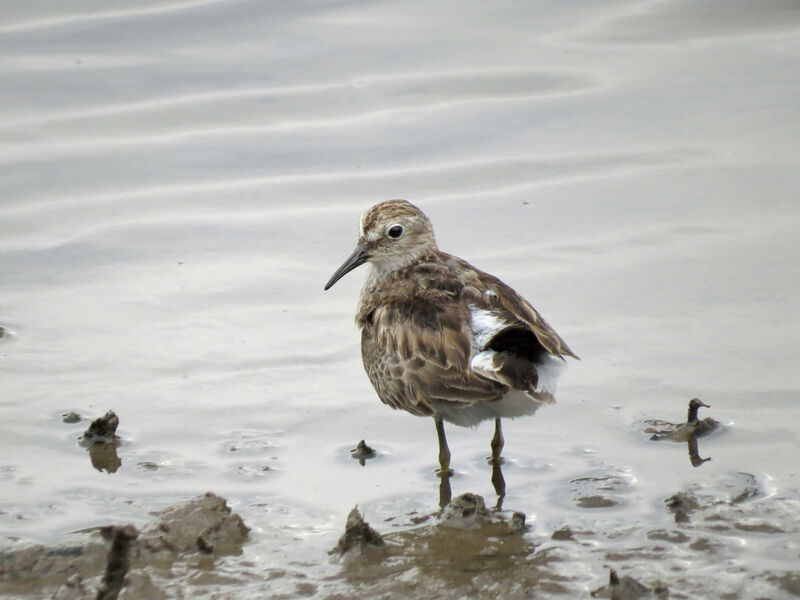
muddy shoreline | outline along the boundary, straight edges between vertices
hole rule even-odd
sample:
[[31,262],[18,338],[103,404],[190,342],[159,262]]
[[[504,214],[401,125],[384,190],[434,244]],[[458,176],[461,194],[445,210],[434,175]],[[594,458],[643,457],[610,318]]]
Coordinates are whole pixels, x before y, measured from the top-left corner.
[[[799,503],[786,498],[767,497],[756,478],[742,472],[719,484],[716,490],[695,487],[677,492],[664,500],[664,511],[674,517],[673,527],[652,529],[632,523],[619,543],[621,531],[568,523],[549,533],[525,524],[525,515],[516,511],[489,509],[481,496],[461,494],[441,511],[416,518],[417,525],[372,528],[355,507],[347,519],[345,530],[336,546],[315,558],[335,571],[324,576],[311,570],[294,585],[305,594],[326,598],[403,596],[447,598],[474,597],[523,599],[541,595],[570,597],[583,587],[583,593],[616,599],[706,597],[717,589],[713,572],[694,572],[690,565],[708,558],[734,560],[742,551],[735,542],[741,534],[755,534],[788,541],[800,534],[795,516]],[[139,531],[130,526],[108,526],[81,533],[81,542],[7,549],[0,551],[0,593],[5,597],[32,598],[44,595],[63,600],[88,600],[107,587],[114,546],[123,537],[127,545],[124,580],[118,573],[116,583],[120,598],[182,598],[181,589],[202,573],[211,590],[217,585],[267,597],[284,597],[269,584],[269,570],[264,570],[265,583],[256,584],[257,573],[238,579],[230,573],[237,561],[248,563],[249,528],[223,499],[210,493],[165,509]],[[800,594],[800,578],[797,572],[769,570],[749,572],[750,584],[774,597]],[[572,562],[578,550],[600,556],[604,568],[586,580],[586,574],[575,571]],[[599,492],[606,501],[591,505],[601,507],[616,501],[619,490],[606,486]],[[663,561],[674,564],[670,572],[651,569]],[[582,492],[576,491],[572,501],[581,507]],[[675,555],[685,567],[675,568]],[[607,584],[609,568],[615,571]]]

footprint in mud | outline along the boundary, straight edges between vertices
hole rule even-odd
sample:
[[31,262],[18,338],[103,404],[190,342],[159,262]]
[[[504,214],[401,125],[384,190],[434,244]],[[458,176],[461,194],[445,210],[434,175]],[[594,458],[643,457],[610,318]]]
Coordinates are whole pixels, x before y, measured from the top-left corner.
[[582,477],[570,480],[569,492],[571,501],[578,507],[587,509],[608,508],[618,506],[624,503],[624,499],[619,495],[631,493],[630,484],[624,476],[617,474],[611,473]]
[[220,452],[230,457],[232,463],[229,468],[229,473],[238,478],[246,480],[256,480],[264,477],[274,470],[273,463],[279,459],[275,452],[278,445],[274,438],[281,436],[283,432],[279,431],[238,431],[231,433],[229,438],[219,444]]
[[264,455],[265,452],[278,447],[275,438],[281,436],[283,432],[277,431],[236,431],[231,433],[229,438],[220,443],[220,448],[221,452],[237,453],[237,455]]
[[725,525],[731,516],[735,516],[732,511],[720,510],[724,507],[733,507],[760,496],[762,492],[755,476],[748,473],[739,472],[728,475],[723,479],[703,484],[694,484],[684,491],[678,492],[665,500],[665,504],[674,517],[676,523],[685,523],[691,521],[695,512],[704,515],[704,520],[714,521],[716,529],[729,528],[730,524]]
[[240,464],[235,466],[231,471],[233,475],[239,478],[247,480],[253,480],[260,479],[268,475],[272,469],[269,465],[261,463],[254,463],[252,464]]

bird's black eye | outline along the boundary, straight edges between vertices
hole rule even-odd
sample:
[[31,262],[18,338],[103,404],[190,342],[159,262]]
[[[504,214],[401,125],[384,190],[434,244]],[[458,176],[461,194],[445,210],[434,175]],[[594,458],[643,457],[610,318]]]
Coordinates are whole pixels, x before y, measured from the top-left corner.
[[402,226],[398,225],[394,225],[388,229],[387,233],[389,237],[395,239],[399,238],[403,234],[403,230]]

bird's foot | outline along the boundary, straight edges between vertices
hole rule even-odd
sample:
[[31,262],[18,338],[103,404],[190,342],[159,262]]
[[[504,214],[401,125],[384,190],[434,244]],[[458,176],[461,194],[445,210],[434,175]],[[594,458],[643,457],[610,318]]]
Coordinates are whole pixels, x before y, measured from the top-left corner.
[[435,471],[437,475],[441,478],[450,478],[456,473],[451,469],[449,467],[441,467]]

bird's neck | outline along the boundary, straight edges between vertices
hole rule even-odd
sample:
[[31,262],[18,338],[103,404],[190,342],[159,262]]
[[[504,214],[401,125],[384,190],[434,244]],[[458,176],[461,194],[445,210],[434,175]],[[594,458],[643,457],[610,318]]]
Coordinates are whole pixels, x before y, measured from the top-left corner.
[[441,254],[436,247],[421,247],[417,251],[405,253],[395,256],[385,257],[378,261],[370,261],[370,267],[366,282],[365,287],[374,287],[381,283],[389,282],[396,278],[402,278],[414,270],[415,266],[431,260],[436,260],[437,256]]
[[414,275],[418,267],[435,258],[438,251],[433,249],[405,259],[401,261],[382,261],[378,263],[372,263],[361,291],[358,313],[355,320],[362,326],[368,319],[369,314],[378,306],[389,303],[398,297],[413,297],[418,291],[419,281]]

